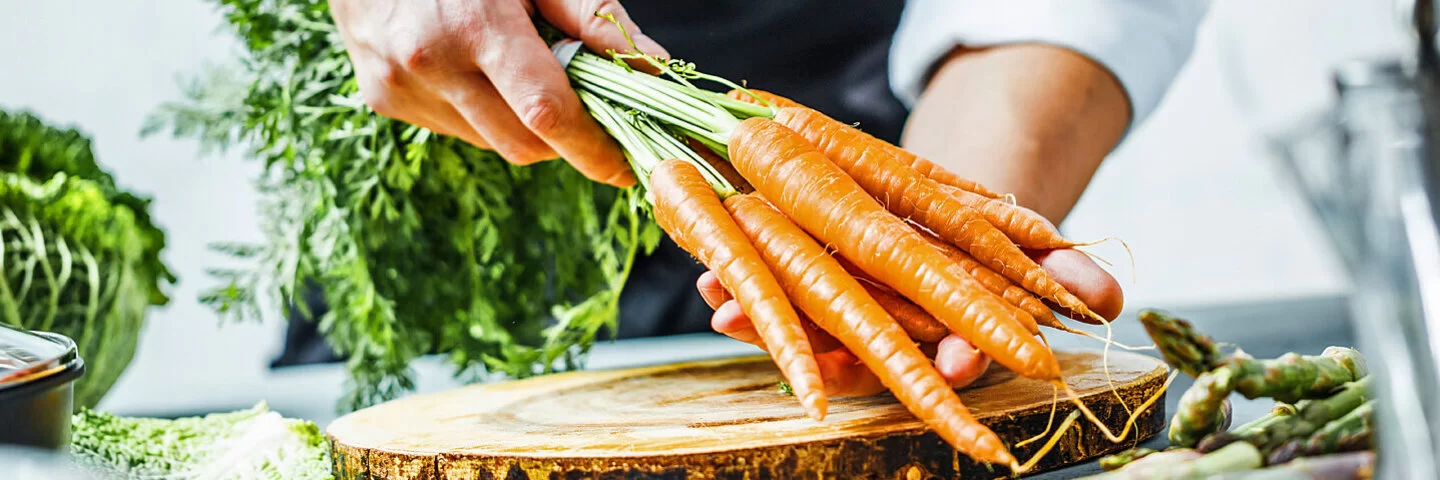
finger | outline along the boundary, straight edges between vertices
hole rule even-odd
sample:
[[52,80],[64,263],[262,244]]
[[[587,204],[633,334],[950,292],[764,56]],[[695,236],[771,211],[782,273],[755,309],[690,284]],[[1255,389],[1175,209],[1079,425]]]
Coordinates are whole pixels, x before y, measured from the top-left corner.
[[961,337],[955,335],[951,335],[940,341],[936,347],[935,358],[935,366],[940,373],[953,387],[958,388],[969,385],[984,374],[990,363],[989,358]]
[[549,145],[534,134],[521,122],[487,79],[474,73],[456,73],[442,94],[452,105],[454,110],[473,131],[509,162],[519,165],[527,165],[558,157]]
[[[764,347],[764,338],[754,326],[752,320],[745,314],[737,301],[728,299],[728,294],[726,299],[719,302],[711,320],[712,330],[740,341]],[[818,327],[801,313],[800,318],[802,327],[805,331],[813,353],[824,353],[843,347],[842,343],[831,335]]]
[[[594,51],[603,53],[607,50],[614,50],[620,52],[630,52],[634,50],[626,40],[624,34],[628,33],[642,53],[669,59],[669,54],[656,42],[641,31],[617,0],[536,0],[536,4],[541,14],[556,27],[573,37],[578,38]],[[626,29],[623,33],[610,21],[596,14],[611,14]]]
[[[1123,292],[1117,280],[1102,268],[1091,258],[1078,250],[1070,249],[1061,249],[1037,252],[1029,252],[1039,265],[1047,271],[1060,284],[1077,297],[1095,313],[1108,320],[1113,320],[1119,316],[1124,306]],[[1093,319],[1060,309],[1051,305],[1072,318],[1094,324],[1098,323]]]
[[738,302],[732,300],[724,302],[716,308],[711,320],[712,330],[742,342],[758,346],[764,350],[765,346],[760,336],[742,310]]
[[709,306],[713,309],[731,299],[729,294],[720,283],[717,276],[712,271],[705,271],[697,280],[696,286],[698,291]]
[[473,128],[467,120],[453,105],[438,103],[426,109],[431,113],[428,122],[419,125],[438,134],[458,138],[478,148],[490,150],[494,150],[493,146]]
[[[634,179],[617,143],[607,135],[586,111],[572,88],[564,71],[519,5],[502,2],[495,14],[504,17],[488,24],[477,48],[477,64],[486,75],[524,127],[547,143],[562,157],[590,179],[622,187],[633,185]],[[481,132],[493,142],[499,140],[485,132]]]
[[849,351],[841,348],[823,354],[815,355],[827,396],[870,396],[886,391],[886,387],[873,372]]

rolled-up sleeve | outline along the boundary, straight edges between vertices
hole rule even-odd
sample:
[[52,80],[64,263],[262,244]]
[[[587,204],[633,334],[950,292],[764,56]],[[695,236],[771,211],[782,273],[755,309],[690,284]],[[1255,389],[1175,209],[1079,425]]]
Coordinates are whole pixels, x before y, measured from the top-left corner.
[[1044,43],[1066,48],[1091,58],[1106,68],[1118,79],[1129,98],[1132,110],[1132,128],[1145,120],[1158,104],[1193,50],[1196,33],[1210,5],[1208,0],[909,0],[891,48],[890,75],[892,91],[907,105],[913,105],[923,91],[933,66],[958,45],[979,47],[1018,43]]

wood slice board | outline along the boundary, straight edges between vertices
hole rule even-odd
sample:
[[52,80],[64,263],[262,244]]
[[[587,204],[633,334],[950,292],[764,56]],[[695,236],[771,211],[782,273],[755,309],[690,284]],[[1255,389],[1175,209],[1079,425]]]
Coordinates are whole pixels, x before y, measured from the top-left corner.
[[[794,398],[779,392],[780,373],[768,357],[759,356],[620,370],[572,372],[501,383],[479,384],[442,392],[411,396],[347,414],[327,427],[336,476],[341,479],[707,479],[866,478],[912,480],[935,478],[995,478],[1009,475],[1008,469],[976,463],[949,447],[888,394],[866,397],[831,398],[827,418],[819,423],[806,416]],[[1014,443],[1044,432],[1051,417],[1053,390],[1049,385],[996,368],[959,394],[977,418],[996,432],[1022,461],[1028,459],[1048,438],[1015,449]],[[1117,444],[1106,440],[1095,426],[1079,421],[1031,474],[1090,460],[1150,438],[1162,429],[1165,419],[1164,402],[1158,402],[1140,416],[1128,442]],[[1068,382],[1113,431],[1119,431],[1128,415],[1106,380],[1099,351],[1056,352]],[[1168,368],[1156,358],[1112,350],[1108,368],[1119,398],[1133,409],[1162,388]],[[1054,413],[1056,424],[1075,408],[1063,402]]]

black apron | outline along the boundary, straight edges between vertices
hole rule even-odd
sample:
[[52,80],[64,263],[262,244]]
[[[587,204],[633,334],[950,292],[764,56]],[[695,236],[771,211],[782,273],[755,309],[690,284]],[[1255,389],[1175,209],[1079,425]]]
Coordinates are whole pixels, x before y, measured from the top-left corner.
[[[694,63],[703,71],[779,94],[816,109],[846,123],[857,123],[866,132],[891,142],[897,142],[908,111],[890,92],[888,76],[888,52],[903,9],[904,1],[844,0],[621,0],[628,13],[642,29],[675,56]],[[621,297],[618,338],[637,338],[712,331],[708,325],[712,312],[694,286],[704,267],[666,238],[652,255],[639,257]],[[284,351],[271,365],[276,367],[339,360],[316,332],[314,322],[295,315],[289,321]],[[323,303],[314,292],[305,299],[318,315],[323,314]]]
[[[621,0],[627,11],[641,29],[676,57],[696,64],[699,70],[781,95],[848,123],[856,123],[868,133],[891,142],[897,142],[908,111],[891,92],[888,79],[888,52],[905,2],[901,1],[845,0],[716,0],[694,1],[654,0]],[[705,268],[667,238],[652,255],[638,258],[621,299],[618,338],[630,338],[713,331],[708,327],[712,311],[699,295],[694,284]]]

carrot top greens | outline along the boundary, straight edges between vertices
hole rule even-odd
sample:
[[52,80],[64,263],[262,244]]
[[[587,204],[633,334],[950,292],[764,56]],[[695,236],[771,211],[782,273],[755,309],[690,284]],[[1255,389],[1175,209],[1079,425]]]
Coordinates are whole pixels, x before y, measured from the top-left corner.
[[[236,148],[265,166],[258,183],[263,203],[259,217],[264,237],[260,242],[219,246],[235,261],[216,271],[222,283],[202,299],[217,311],[241,319],[258,319],[298,309],[314,318],[330,346],[345,360],[350,376],[341,409],[353,409],[395,397],[414,388],[411,363],[422,355],[442,353],[463,380],[497,372],[518,377],[578,367],[603,328],[613,330],[618,320],[618,298],[637,252],[654,249],[662,233],[642,210],[638,189],[619,190],[589,180],[564,162],[554,161],[523,167],[511,165],[495,153],[375,113],[364,104],[347,54],[324,0],[217,0],[231,30],[243,41],[244,53],[234,70],[222,70],[191,83],[186,99],[162,107],[146,130],[196,138],[208,149]],[[311,306],[309,292],[315,292],[325,301]]]

